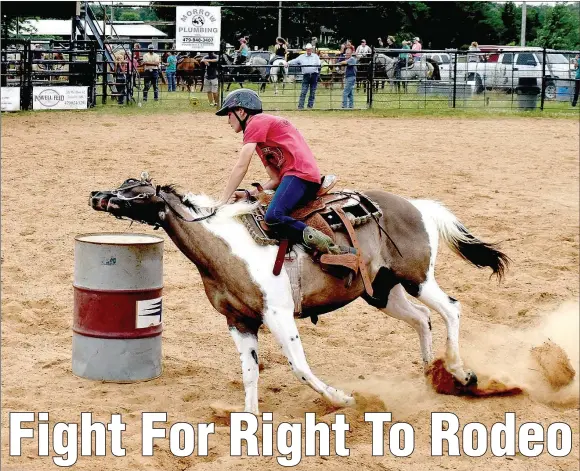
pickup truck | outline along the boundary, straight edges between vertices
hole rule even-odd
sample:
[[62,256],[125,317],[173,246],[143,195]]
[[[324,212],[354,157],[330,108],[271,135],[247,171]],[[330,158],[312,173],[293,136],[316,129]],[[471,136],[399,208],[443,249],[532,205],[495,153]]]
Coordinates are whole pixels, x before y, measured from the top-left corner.
[[[501,89],[507,91],[512,91],[518,86],[519,78],[536,78],[539,86],[541,85],[543,54],[542,48],[519,48],[507,46],[494,51],[474,53],[458,56],[457,71],[457,80],[463,82],[472,83],[477,93],[481,93],[485,89]],[[551,99],[556,98],[557,79],[573,80],[573,66],[566,56],[553,50],[547,50],[546,59],[546,98]],[[438,62],[442,81],[452,80],[454,72],[454,53],[432,53],[427,56]],[[467,60],[468,62],[461,62],[462,58]]]

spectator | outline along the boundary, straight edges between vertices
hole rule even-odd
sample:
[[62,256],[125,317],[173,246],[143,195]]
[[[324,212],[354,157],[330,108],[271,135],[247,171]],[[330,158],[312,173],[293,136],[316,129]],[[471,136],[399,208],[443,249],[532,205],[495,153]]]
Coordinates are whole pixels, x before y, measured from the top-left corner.
[[312,45],[310,43],[305,46],[306,53],[286,63],[285,65],[296,65],[301,66],[301,70],[303,75],[301,92],[299,100],[298,109],[304,109],[304,102],[309,89],[308,108],[313,108],[315,99],[315,95],[319,76],[320,64],[320,60],[318,56],[314,54]]
[[328,54],[324,54],[320,56],[321,62],[320,77],[320,81],[325,87],[332,86],[332,75],[331,66]]
[[244,64],[246,61],[249,55],[249,49],[248,47],[246,38],[242,37],[244,38],[240,38],[240,46],[237,52],[236,64]]
[[383,41],[381,37],[379,37],[378,39],[377,37],[376,47],[379,48],[383,48],[384,46],[384,45]]
[[201,62],[205,64],[204,87],[206,90],[210,106],[218,106],[218,56],[213,52],[211,52],[203,58]]
[[121,48],[116,52],[114,56],[115,64],[115,76],[117,99],[119,105],[123,105],[125,100],[126,88],[127,72],[128,68],[129,58],[125,50]]
[[315,36],[314,35],[311,39],[311,43],[313,47],[313,53],[318,54],[318,49],[317,44],[318,38]]
[[[479,54],[468,54],[468,62],[479,62],[480,58]],[[469,51],[480,52],[480,50],[477,42],[473,41],[469,47],[468,49]]]
[[171,51],[168,50],[166,60],[166,73],[168,85],[168,92],[176,92],[176,68],[177,58],[173,55]]
[[340,54],[344,54],[345,53],[347,49],[351,49],[352,53],[356,52],[355,51],[355,47],[352,44],[352,43],[350,39],[348,39],[344,42],[346,43],[341,44],[340,50]]
[[158,81],[160,58],[158,54],[153,51],[154,47],[151,43],[148,47],[148,52],[143,56],[144,78],[143,101],[146,102],[148,97],[148,92],[151,85],[153,85],[154,93],[154,100],[158,102]]
[[370,57],[372,51],[370,47],[366,44],[366,40],[362,38],[361,43],[357,48],[356,51],[356,57],[359,59],[369,56]]
[[580,54],[577,54],[575,58],[575,70],[576,68],[575,77],[575,85],[573,98],[572,105],[574,107],[576,106],[578,101],[580,89]]
[[336,65],[346,65],[345,78],[345,84],[343,94],[342,104],[342,108],[354,108],[354,88],[356,81],[356,77],[357,69],[356,64],[357,62],[350,49],[348,49],[345,54],[345,60],[337,63]]
[[[413,39],[413,43],[411,49],[414,51],[420,51],[422,50],[422,46],[419,37],[414,37]],[[420,62],[421,58],[421,54],[416,52],[414,53],[413,54],[413,58],[414,62]]]

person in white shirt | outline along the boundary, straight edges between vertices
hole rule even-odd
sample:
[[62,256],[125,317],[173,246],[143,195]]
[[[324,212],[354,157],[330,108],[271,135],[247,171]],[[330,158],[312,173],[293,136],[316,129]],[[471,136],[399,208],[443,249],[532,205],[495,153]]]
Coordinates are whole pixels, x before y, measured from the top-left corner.
[[372,51],[370,47],[367,44],[365,39],[361,39],[361,44],[357,47],[356,52],[356,56],[360,59],[367,56],[371,56],[370,55]]
[[143,101],[146,102],[148,98],[148,92],[152,84],[153,85],[154,93],[154,100],[158,102],[158,85],[159,67],[161,60],[159,55],[154,52],[154,47],[151,43],[148,47],[148,52],[143,56],[144,74],[144,78]]
[[316,90],[318,82],[321,64],[318,55],[314,54],[312,44],[308,43],[305,47],[306,53],[286,63],[285,66],[297,65],[301,66],[301,70],[303,75],[301,92],[299,100],[298,109],[303,109],[306,96],[309,89],[308,108],[313,108],[315,99]]

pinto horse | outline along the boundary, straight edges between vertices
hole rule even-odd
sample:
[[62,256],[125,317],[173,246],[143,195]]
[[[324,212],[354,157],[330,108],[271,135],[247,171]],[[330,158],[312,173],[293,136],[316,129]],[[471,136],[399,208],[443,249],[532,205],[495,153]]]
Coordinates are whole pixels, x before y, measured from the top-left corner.
[[[435,279],[435,261],[440,237],[457,254],[478,267],[489,267],[501,280],[510,259],[494,245],[479,240],[447,209],[437,202],[428,200],[410,200],[382,191],[364,192],[383,211],[381,216],[356,229],[362,259],[372,283],[372,296],[366,291],[360,274],[349,284],[323,271],[301,244],[294,246],[302,295],[301,311],[296,314],[290,275],[285,266],[277,277],[271,271],[278,254],[276,245],[258,245],[238,217],[253,210],[257,205],[240,202],[215,209],[216,202],[203,195],[179,194],[173,186],[154,186],[145,171],[139,179],[127,179],[116,190],[92,191],[89,201],[93,209],[163,228],[176,245],[198,268],[209,300],[213,307],[226,317],[229,329],[240,355],[245,393],[245,411],[258,414],[258,330],[264,323],[280,345],[292,371],[299,381],[311,387],[334,405],[340,407],[354,405],[354,397],[324,383],[309,368],[294,318],[313,317],[336,310],[360,297],[384,313],[409,324],[419,335],[423,365],[426,370],[433,361],[430,309],[407,299],[406,292],[442,315],[447,329],[446,368],[463,388],[472,386],[478,381],[474,373],[464,369],[459,350],[460,303],[442,291]],[[338,245],[350,245],[345,232],[335,232]]]

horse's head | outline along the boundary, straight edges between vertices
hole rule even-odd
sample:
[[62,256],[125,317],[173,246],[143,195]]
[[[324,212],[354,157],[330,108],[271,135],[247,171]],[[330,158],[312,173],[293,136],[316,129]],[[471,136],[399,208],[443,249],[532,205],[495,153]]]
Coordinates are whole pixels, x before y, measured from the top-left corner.
[[130,178],[124,181],[117,189],[91,192],[89,203],[94,210],[107,212],[119,218],[125,217],[133,220],[152,225],[159,225],[165,211],[165,201],[159,195],[159,187],[154,187],[147,173],[143,172],[140,179]]

